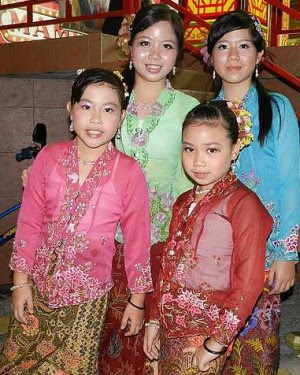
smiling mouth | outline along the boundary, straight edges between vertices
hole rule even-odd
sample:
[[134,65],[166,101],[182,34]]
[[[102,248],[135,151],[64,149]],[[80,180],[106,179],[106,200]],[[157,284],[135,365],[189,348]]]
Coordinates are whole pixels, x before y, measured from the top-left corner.
[[239,66],[231,66],[226,68],[228,69],[226,70],[233,71],[237,71],[241,69],[241,67]]
[[162,68],[162,66],[158,65],[151,64],[147,64],[145,65],[147,70],[150,72],[155,72],[153,73],[159,72]]
[[98,130],[87,130],[86,133],[87,133],[89,137],[94,138],[98,138],[102,136],[103,132],[102,132]]
[[209,172],[193,172],[193,174],[197,179],[201,179],[206,178],[209,174]]

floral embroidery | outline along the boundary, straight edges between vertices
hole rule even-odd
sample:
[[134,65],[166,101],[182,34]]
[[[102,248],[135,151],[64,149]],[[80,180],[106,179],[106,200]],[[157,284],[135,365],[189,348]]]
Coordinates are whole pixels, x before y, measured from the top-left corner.
[[4,347],[3,354],[11,361],[13,361],[16,357],[18,353],[19,347],[13,340],[9,339],[7,339],[4,345]]
[[149,156],[146,149],[150,134],[158,125],[161,117],[174,101],[176,93],[169,83],[160,95],[157,102],[151,106],[151,112],[144,120],[140,120],[137,115],[137,107],[134,92],[130,95],[130,101],[127,108],[127,115],[125,119],[127,135],[129,136],[131,144],[131,148],[129,152],[130,156],[138,161],[143,169],[145,168],[149,160]]
[[[242,173],[241,178],[242,182],[250,189],[253,191],[256,191],[256,187],[261,184],[261,183],[260,179],[256,177],[256,173],[255,170],[251,170],[248,174],[246,173]],[[238,164],[237,166],[239,166]]]
[[54,344],[50,341],[43,340],[37,345],[36,349],[37,353],[38,353],[43,356],[47,356],[53,352],[56,348]]
[[284,248],[287,252],[292,252],[296,250],[297,250],[298,242],[298,235],[299,225],[295,225],[291,230],[289,235],[284,239],[278,239],[274,241],[273,242],[274,246],[276,247],[280,247]]

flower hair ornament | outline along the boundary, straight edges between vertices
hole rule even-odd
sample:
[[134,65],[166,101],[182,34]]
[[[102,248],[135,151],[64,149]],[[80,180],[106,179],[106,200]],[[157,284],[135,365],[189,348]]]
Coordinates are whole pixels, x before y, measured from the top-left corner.
[[229,101],[227,101],[227,105],[234,113],[236,117],[238,125],[239,131],[238,137],[240,144],[240,150],[247,146],[252,142],[254,138],[252,133],[251,130],[252,127],[251,116],[250,112],[246,110],[243,106],[243,100],[239,99],[235,99],[233,102]]
[[256,30],[260,35],[262,37],[263,37],[263,33],[260,20],[255,16],[251,14],[249,14],[249,15],[253,22],[255,26]]
[[123,81],[124,79],[123,75],[117,70],[112,72],[121,80],[121,81],[124,87],[125,93],[125,94],[126,99],[129,95],[128,88],[125,82]]
[[128,44],[131,37],[131,26],[133,21],[135,17],[135,14],[131,14],[125,16],[122,22],[121,27],[118,33],[117,45],[120,50],[120,61],[126,61],[129,59],[130,55],[129,45]]

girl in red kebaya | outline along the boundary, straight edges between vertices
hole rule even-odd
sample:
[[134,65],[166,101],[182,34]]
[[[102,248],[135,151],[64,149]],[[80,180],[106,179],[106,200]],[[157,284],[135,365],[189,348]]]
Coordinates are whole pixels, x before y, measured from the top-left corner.
[[144,351],[150,359],[159,359],[159,370],[162,375],[190,374],[220,374],[235,337],[244,325],[263,289],[266,242],[272,227],[272,219],[256,195],[238,180],[232,167],[241,147],[247,145],[252,139],[250,128],[251,124],[249,114],[239,108],[239,104],[222,101],[200,104],[188,113],[183,126],[183,147],[182,151],[183,165],[187,174],[194,182],[194,188],[181,195],[174,204],[169,235],[164,249],[162,267],[155,294],[151,302],[150,314],[144,339]]

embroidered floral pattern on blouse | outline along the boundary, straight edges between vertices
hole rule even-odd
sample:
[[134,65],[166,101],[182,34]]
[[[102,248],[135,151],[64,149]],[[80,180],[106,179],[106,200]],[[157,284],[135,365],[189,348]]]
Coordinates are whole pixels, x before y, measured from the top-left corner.
[[160,95],[157,102],[153,107],[151,113],[142,120],[138,118],[135,97],[133,92],[130,98],[130,101],[127,110],[127,115],[125,119],[127,133],[130,138],[131,145],[130,156],[137,160],[143,169],[145,168],[149,160],[149,156],[146,148],[150,134],[158,125],[161,117],[164,113],[171,105],[174,102],[176,94],[175,90],[168,84],[165,90]]
[[175,197],[172,195],[172,191],[160,194],[157,186],[153,186],[149,188],[150,207],[151,219],[151,243],[155,243],[161,240],[165,240],[168,235],[169,225],[171,218],[172,211],[172,207],[175,201]]
[[141,275],[141,276],[137,278],[135,282],[135,286],[130,286],[130,289],[131,293],[143,293],[145,289],[145,287],[150,290],[151,288],[152,290],[151,273],[150,259],[146,267],[141,267],[143,266],[139,263],[135,265],[135,269],[137,269]]
[[[241,177],[242,182],[250,189],[253,191],[256,191],[256,187],[261,183],[260,179],[256,177],[256,173],[255,170],[252,170],[248,173],[243,173]],[[237,166],[238,168],[238,163]]]
[[298,237],[299,225],[295,225],[291,230],[290,234],[284,239],[273,241],[273,243],[276,247],[280,247],[284,248],[287,252],[289,252],[297,250],[298,242]]

